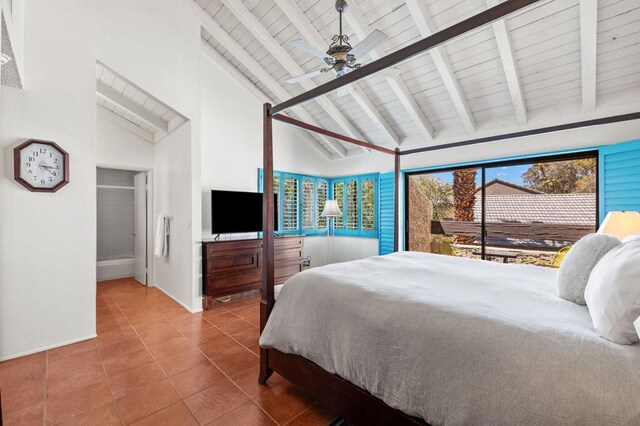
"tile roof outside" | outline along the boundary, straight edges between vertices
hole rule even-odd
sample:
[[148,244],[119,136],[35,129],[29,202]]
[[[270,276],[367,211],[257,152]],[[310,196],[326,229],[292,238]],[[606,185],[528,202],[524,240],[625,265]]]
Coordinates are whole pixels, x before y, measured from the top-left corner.
[[[569,194],[525,194],[491,195],[487,196],[486,205],[486,217],[488,223],[503,223],[507,222],[518,223],[538,223],[584,225],[594,225],[596,221],[596,193],[571,193]],[[474,207],[474,216],[478,222],[481,216],[481,195],[477,195]]]

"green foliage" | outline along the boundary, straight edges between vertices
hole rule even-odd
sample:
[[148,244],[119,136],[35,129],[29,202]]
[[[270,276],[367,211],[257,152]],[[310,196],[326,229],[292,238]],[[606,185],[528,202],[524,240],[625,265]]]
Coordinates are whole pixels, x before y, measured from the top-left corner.
[[522,176],[525,186],[545,193],[554,194],[577,193],[596,193],[596,159],[581,159],[579,160],[573,160],[534,164],[524,172]]
[[437,178],[423,175],[415,178],[416,183],[432,203],[433,207],[433,220],[443,220],[451,217],[451,213],[453,208],[453,187],[452,185]]
[[371,231],[375,230],[375,180],[363,180],[361,189],[362,193],[362,205],[361,209],[362,215],[362,230]]

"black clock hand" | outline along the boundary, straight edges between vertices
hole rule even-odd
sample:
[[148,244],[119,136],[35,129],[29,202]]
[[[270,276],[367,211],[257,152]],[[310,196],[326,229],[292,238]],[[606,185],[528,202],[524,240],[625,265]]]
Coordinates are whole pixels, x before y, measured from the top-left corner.
[[40,167],[44,168],[48,171],[53,175],[56,176],[55,173],[50,170],[53,167],[45,165],[40,165]]

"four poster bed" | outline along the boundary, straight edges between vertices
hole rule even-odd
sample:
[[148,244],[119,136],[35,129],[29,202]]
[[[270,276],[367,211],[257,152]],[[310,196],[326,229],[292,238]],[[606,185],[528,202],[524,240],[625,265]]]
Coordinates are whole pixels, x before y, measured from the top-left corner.
[[[420,253],[399,253],[313,269],[296,275],[283,287],[276,305],[274,295],[274,222],[272,121],[276,120],[394,156],[395,175],[395,206],[399,206],[400,156],[640,118],[640,112],[404,151],[392,150],[331,132],[283,115],[282,111],[382,70],[541,0],[508,0],[477,15],[276,106],[264,104],[263,225],[263,276],[260,315],[261,344],[259,381],[265,384],[274,370],[353,424],[467,424],[568,423],[627,422],[639,418],[640,407],[634,397],[640,378],[640,354],[637,349],[610,344],[594,334],[586,307],[564,302],[555,296],[555,270],[533,266],[508,265]],[[398,207],[394,212],[394,252],[398,252]],[[617,389],[594,390],[603,383],[610,383],[613,376]],[[581,370],[591,374],[579,380]],[[611,398],[618,398],[615,405],[608,404]]]

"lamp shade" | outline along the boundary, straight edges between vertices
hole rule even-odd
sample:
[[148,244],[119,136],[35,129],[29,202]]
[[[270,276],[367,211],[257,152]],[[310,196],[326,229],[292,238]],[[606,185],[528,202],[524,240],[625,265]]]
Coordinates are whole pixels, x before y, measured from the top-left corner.
[[324,207],[323,211],[321,214],[322,217],[338,217],[342,216],[342,213],[340,209],[336,200],[327,200]]
[[598,233],[610,234],[619,238],[619,239],[623,239],[631,235],[640,234],[640,212],[609,212],[599,229]]

